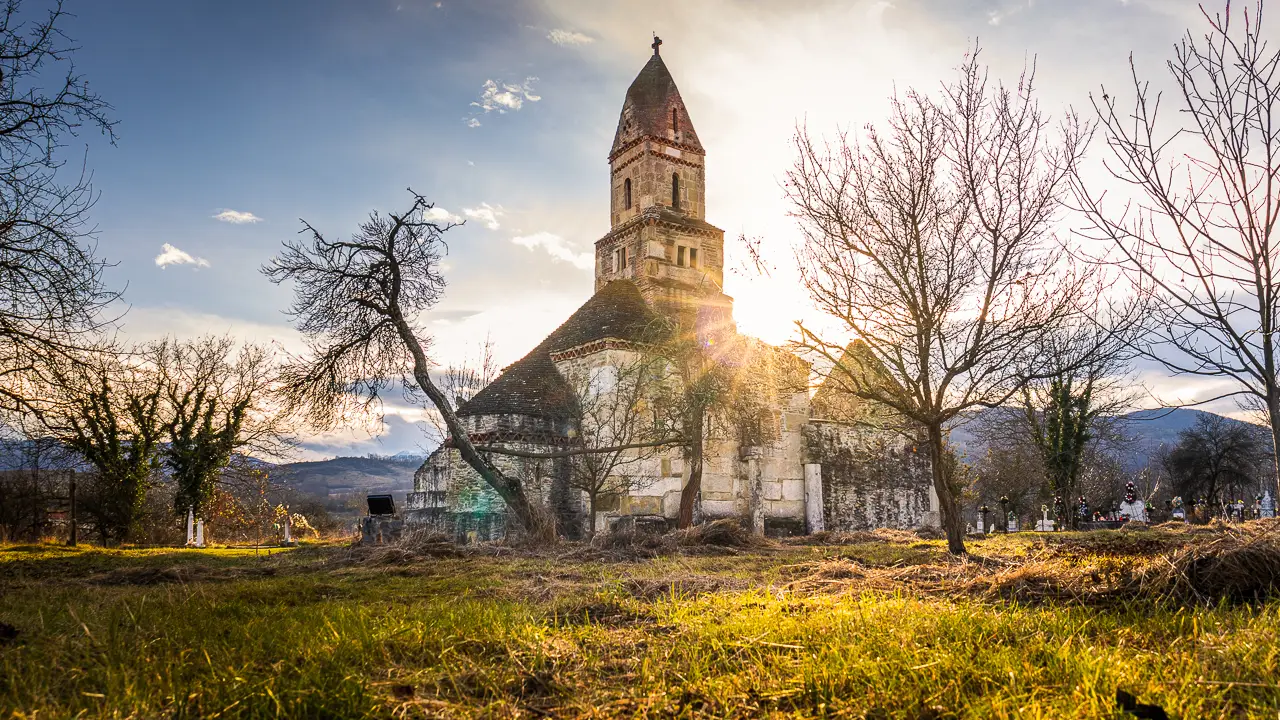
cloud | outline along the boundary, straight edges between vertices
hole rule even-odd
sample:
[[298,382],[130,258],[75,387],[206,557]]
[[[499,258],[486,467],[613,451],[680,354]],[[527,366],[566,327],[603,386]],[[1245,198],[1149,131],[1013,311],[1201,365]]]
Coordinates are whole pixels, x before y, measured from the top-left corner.
[[162,245],[160,254],[155,257],[155,264],[159,267],[164,268],[170,265],[177,265],[190,264],[199,267],[210,267],[209,262],[203,258],[195,257],[184,251],[170,244],[166,243]]
[[470,104],[475,107],[479,107],[485,113],[496,111],[501,114],[520,110],[526,102],[538,102],[542,98],[538,95],[534,94],[532,84],[537,81],[537,77],[529,77],[521,84],[511,84],[487,79],[482,87],[482,93],[479,101]]
[[436,206],[424,212],[424,218],[430,222],[443,223],[457,223],[462,222],[463,218],[440,207]]
[[467,218],[475,220],[481,223],[489,230],[497,230],[501,227],[498,220],[503,214],[501,207],[494,207],[482,202],[477,208],[464,208],[463,211]]
[[479,119],[473,117],[467,120],[467,126],[473,128],[482,126]]
[[582,270],[591,270],[594,265],[593,255],[589,253],[579,253],[574,251],[562,237],[548,232],[540,232],[532,235],[512,238],[512,242],[532,250],[539,249],[544,251],[557,261],[567,262]]
[[245,212],[228,209],[225,209],[211,217],[220,221],[235,224],[259,223],[262,219],[250,212]]
[[554,29],[546,36],[552,43],[562,46],[579,46],[592,43],[595,41],[593,37],[579,32],[561,29]]

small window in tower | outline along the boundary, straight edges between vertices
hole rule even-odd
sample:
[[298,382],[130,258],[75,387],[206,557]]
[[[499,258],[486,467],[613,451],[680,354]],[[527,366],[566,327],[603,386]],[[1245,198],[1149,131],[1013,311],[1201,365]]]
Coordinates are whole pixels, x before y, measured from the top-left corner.
[[678,173],[673,173],[672,178],[672,207],[676,209],[680,209],[680,183]]
[[695,248],[690,248],[689,253],[689,266],[694,268],[698,267],[698,250]]
[[627,248],[621,247],[615,251],[615,272],[623,273],[627,266]]
[[673,138],[678,140],[679,134],[679,122],[678,109],[673,107],[672,112],[672,124]]
[[686,262],[686,248],[680,245],[677,249],[677,265],[681,267],[685,266]]
[[628,210],[632,208],[632,184],[630,178],[624,179],[624,209]]

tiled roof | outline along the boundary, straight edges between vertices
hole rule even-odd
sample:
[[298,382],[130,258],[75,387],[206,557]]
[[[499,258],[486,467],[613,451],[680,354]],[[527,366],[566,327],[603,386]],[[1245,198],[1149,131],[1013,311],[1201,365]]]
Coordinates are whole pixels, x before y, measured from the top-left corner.
[[655,54],[643,68],[628,89],[610,155],[637,138],[648,135],[671,139],[671,113],[673,108],[678,109],[679,129],[675,142],[701,153],[705,152],[699,141],[675,82],[660,56]]
[[551,354],[607,338],[634,341],[651,340],[661,327],[659,316],[648,306],[636,285],[631,280],[616,280],[604,286],[526,356],[506,368],[501,375],[458,409],[459,416],[516,414],[539,417],[566,417],[573,409],[574,393],[551,359]]

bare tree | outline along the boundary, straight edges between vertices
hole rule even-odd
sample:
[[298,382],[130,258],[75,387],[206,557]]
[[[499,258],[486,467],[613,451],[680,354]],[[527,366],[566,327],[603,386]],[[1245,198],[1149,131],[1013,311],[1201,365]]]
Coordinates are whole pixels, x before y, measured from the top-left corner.
[[[54,523],[54,512],[68,509],[70,478],[75,469],[76,458],[66,447],[29,416],[17,416],[13,422],[0,426],[0,536],[9,540],[24,539],[37,542],[50,532]],[[67,517],[68,526],[74,521],[74,517]]]
[[209,336],[190,341],[165,340],[148,349],[167,378],[165,416],[169,441],[160,452],[176,483],[175,512],[185,517],[189,508],[200,518],[211,498],[216,481],[237,455],[251,452],[278,457],[290,444],[285,414],[275,401],[277,370],[273,355],[265,348],[249,344],[237,348],[234,338]]
[[305,241],[286,242],[283,252],[262,269],[273,282],[294,281],[295,299],[290,311],[310,347],[310,354],[285,368],[284,393],[317,426],[330,427],[354,414],[379,409],[382,393],[394,386],[420,390],[439,413],[460,455],[505,502],[521,529],[535,539],[551,539],[555,523],[530,502],[518,478],[509,477],[476,449],[447,397],[431,377],[430,339],[416,323],[418,315],[442,299],[446,283],[439,266],[446,248],[442,235],[456,225],[429,220],[427,213],[434,206],[410,189],[413,200],[406,212],[384,214],[374,211],[349,241],[331,240],[303,220]]
[[[933,480],[951,553],[964,553],[959,487],[946,474],[947,424],[970,408],[1000,406],[1015,397],[1031,376],[1048,374],[1041,348],[1063,325],[1080,320],[1090,273],[1071,267],[1054,245],[1053,229],[1068,188],[1067,178],[1086,145],[1088,130],[1069,116],[1056,133],[1033,97],[1033,73],[1024,73],[1015,89],[990,82],[975,50],[961,66],[959,75],[936,99],[913,91],[895,99],[886,133],[868,127],[864,139],[851,143],[843,133],[835,147],[816,143],[802,129],[795,140],[798,158],[785,186],[806,237],[801,259],[804,281],[817,306],[841,325],[837,333],[822,332],[800,323],[801,344],[819,360],[818,371],[847,393],[882,404],[925,429],[931,451]],[[843,367],[840,360],[850,335],[862,340],[875,367]]]
[[628,353],[635,356],[617,363],[582,369],[566,378],[576,393],[574,425],[584,449],[604,449],[598,452],[586,452],[572,457],[569,468],[569,486],[581,491],[587,496],[589,515],[589,534],[596,534],[596,517],[601,497],[607,495],[620,496],[646,487],[657,478],[646,469],[664,448],[661,443],[647,444],[661,432],[652,412],[652,399],[657,396],[656,385],[662,381],[663,362],[644,353]]
[[1189,499],[1203,498],[1212,506],[1253,495],[1258,483],[1259,469],[1270,461],[1257,427],[1209,413],[1199,416],[1192,427],[1180,433],[1178,444],[1172,448],[1163,460],[1177,493]]
[[1176,374],[1231,379],[1237,389],[1218,397],[1233,396],[1265,408],[1274,447],[1280,447],[1280,345],[1280,243],[1276,236],[1280,203],[1280,50],[1269,48],[1262,31],[1263,3],[1259,0],[1243,9],[1212,14],[1201,6],[1205,24],[1203,36],[1189,30],[1166,65],[1175,87],[1174,98],[1181,120],[1158,126],[1163,95],[1140,77],[1132,56],[1129,64],[1134,94],[1131,110],[1105,88],[1092,101],[1112,154],[1105,165],[1111,176],[1133,189],[1133,197],[1116,201],[1075,175],[1075,195],[1089,222],[1085,235],[1107,242],[1140,291],[1150,296],[1153,319],[1150,332],[1136,345],[1142,355],[1159,362]]
[[95,255],[88,215],[95,198],[85,171],[65,179],[61,154],[65,140],[84,126],[95,127],[114,141],[114,123],[108,118],[109,106],[90,89],[69,59],[75,48],[59,28],[67,17],[58,1],[43,19],[28,23],[20,1],[8,0],[0,10],[0,409],[24,412],[34,410],[32,393],[49,387],[49,365],[73,361],[78,351],[91,344],[100,325],[100,311],[117,296],[105,288],[102,276],[105,263]]

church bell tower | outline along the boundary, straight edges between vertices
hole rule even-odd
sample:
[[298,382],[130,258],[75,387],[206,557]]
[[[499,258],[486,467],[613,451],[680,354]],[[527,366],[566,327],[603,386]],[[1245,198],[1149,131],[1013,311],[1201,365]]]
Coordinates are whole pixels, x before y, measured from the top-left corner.
[[596,243],[596,291],[612,280],[630,279],[636,282],[646,299],[662,312],[698,309],[700,316],[714,309],[729,313],[730,298],[723,294],[724,231],[705,221],[705,152],[677,87],[660,54],[661,38],[653,38],[653,55],[627,90],[609,158],[611,187],[611,230]]

